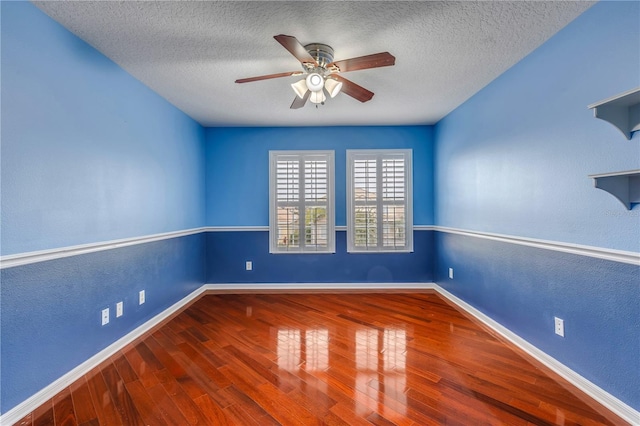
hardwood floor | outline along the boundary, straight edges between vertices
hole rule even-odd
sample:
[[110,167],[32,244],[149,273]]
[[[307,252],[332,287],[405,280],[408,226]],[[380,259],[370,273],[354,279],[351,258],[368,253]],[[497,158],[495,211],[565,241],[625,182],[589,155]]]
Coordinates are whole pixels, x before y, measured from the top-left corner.
[[421,293],[247,294],[218,294],[204,296],[172,319],[126,347],[16,424],[23,425],[320,425],[620,425],[624,422],[515,348],[493,336],[491,332],[470,320],[432,292]]

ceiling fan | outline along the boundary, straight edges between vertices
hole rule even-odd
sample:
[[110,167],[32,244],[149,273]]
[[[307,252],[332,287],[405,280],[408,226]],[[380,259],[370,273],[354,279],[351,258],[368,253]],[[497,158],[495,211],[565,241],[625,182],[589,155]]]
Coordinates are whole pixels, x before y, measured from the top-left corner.
[[326,97],[325,92],[333,98],[341,91],[361,102],[367,102],[373,97],[374,93],[344,78],[340,74],[346,72],[395,65],[395,58],[389,52],[385,52],[337,61],[333,61],[334,51],[330,46],[320,43],[312,43],[303,46],[295,37],[281,34],[273,37],[302,64],[303,71],[295,71],[238,79],[235,83],[244,83],[275,78],[306,75],[306,77],[291,85],[297,96],[291,105],[290,109],[297,109],[303,107],[308,100],[316,104],[324,104]]

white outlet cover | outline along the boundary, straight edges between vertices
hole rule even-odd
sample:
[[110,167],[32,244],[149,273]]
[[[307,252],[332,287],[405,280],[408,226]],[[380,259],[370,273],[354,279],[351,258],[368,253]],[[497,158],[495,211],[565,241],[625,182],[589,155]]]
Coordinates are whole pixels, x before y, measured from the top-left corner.
[[121,301],[116,304],[116,317],[121,317],[123,314],[123,302]]
[[449,278],[452,279],[453,279],[454,274],[453,269],[454,268],[449,268]]
[[563,319],[557,318],[559,317],[554,317],[555,329],[555,333],[560,336],[563,337],[564,337],[564,323]]
[[246,269],[247,271],[251,271],[252,269],[252,261],[246,261]]
[[106,308],[102,310],[102,317],[101,315],[102,320],[102,324],[103,326],[109,323],[109,308]]
[[146,299],[145,298],[145,290],[141,290],[139,293],[139,305],[140,305],[144,304]]

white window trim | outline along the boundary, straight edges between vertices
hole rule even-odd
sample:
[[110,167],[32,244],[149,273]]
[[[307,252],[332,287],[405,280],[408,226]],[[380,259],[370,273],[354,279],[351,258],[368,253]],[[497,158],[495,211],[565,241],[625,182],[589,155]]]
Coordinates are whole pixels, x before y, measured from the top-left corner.
[[[347,252],[350,253],[406,253],[413,252],[413,196],[412,183],[413,179],[412,168],[412,149],[377,149],[375,150],[347,150]],[[379,225],[378,234],[379,245],[375,247],[365,248],[355,246],[355,231],[354,227],[355,223],[355,197],[353,172],[354,160],[361,158],[374,158],[379,161],[388,156],[397,156],[402,155],[405,160],[405,244],[403,247],[385,247],[382,245],[381,228],[382,224]],[[377,206],[379,210],[383,204],[382,197],[378,196]]]
[[[269,249],[271,254],[328,254],[335,253],[335,193],[334,186],[335,156],[333,150],[320,151],[318,150],[284,150],[280,151],[269,151]],[[300,237],[300,247],[296,248],[287,247],[286,249],[278,246],[277,208],[276,189],[276,164],[278,160],[286,157],[293,158],[298,157],[302,163],[305,158],[323,156],[327,159],[327,247],[320,249],[313,247],[304,247],[304,238]],[[304,200],[302,184],[300,184],[300,211],[304,212],[305,201]],[[303,230],[305,224],[301,223],[300,236],[304,235]],[[302,174],[303,168],[301,165],[300,172]]]

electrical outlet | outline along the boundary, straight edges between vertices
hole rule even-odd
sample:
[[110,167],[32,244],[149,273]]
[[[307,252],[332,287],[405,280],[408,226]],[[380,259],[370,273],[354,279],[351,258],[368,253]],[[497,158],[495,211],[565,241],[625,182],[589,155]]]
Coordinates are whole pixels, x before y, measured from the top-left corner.
[[141,305],[145,303],[145,290],[141,290],[140,292],[139,290],[139,305]]
[[245,267],[247,271],[251,271],[252,269],[252,261],[246,261]]
[[555,334],[560,335],[558,336],[564,337],[564,323],[563,319],[557,318],[559,317],[554,317],[555,327]]
[[109,308],[106,308],[102,310],[102,317],[101,315],[102,321],[102,326],[103,326],[109,323]]
[[116,304],[116,317],[121,317],[123,314],[123,302],[121,301]]
[[453,279],[454,275],[454,273],[453,268],[449,268],[449,278],[452,279]]

